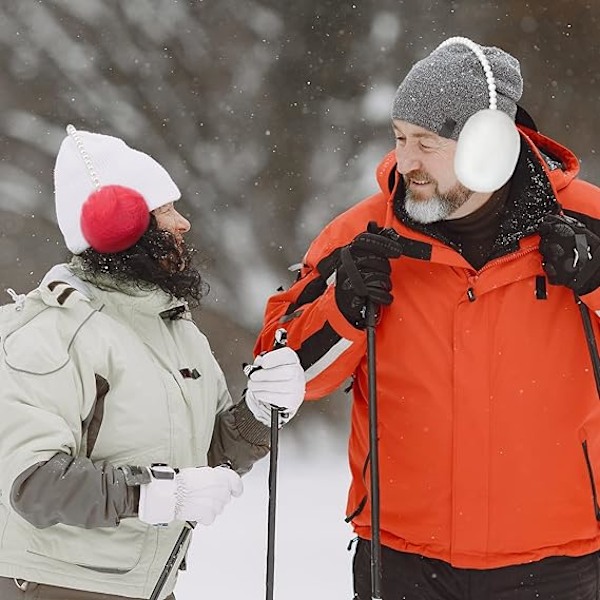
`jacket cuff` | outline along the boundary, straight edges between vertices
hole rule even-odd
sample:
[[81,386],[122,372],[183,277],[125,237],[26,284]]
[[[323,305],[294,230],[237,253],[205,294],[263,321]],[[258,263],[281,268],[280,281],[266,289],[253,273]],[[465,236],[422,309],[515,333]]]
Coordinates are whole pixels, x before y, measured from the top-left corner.
[[241,437],[248,442],[254,445],[263,446],[269,446],[270,440],[270,427],[265,425],[256,419],[246,403],[245,398],[245,392],[242,400],[232,408],[234,415],[236,427]]
[[331,285],[324,295],[328,304],[327,319],[336,332],[344,338],[353,342],[360,341],[366,338],[366,334],[364,329],[360,329],[350,323],[340,310],[335,299],[335,286]]
[[150,483],[152,481],[152,477],[148,468],[144,467],[128,465],[118,467],[118,470],[123,473],[126,485],[132,487]]

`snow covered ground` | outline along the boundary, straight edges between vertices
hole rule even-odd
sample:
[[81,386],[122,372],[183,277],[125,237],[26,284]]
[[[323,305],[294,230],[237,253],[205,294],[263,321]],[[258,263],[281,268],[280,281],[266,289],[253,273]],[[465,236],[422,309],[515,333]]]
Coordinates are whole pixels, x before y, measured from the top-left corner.
[[[351,554],[346,548],[353,535],[351,528],[343,521],[349,476],[346,453],[346,440],[327,432],[325,424],[310,421],[310,436],[303,435],[303,440],[310,439],[310,443],[300,443],[291,431],[281,430],[278,477],[274,600],[351,600]],[[178,600],[227,599],[265,599],[265,584],[269,462],[268,457],[258,463],[244,479],[244,494],[232,502],[212,526],[196,528],[188,559],[188,571],[181,572],[175,592]]]

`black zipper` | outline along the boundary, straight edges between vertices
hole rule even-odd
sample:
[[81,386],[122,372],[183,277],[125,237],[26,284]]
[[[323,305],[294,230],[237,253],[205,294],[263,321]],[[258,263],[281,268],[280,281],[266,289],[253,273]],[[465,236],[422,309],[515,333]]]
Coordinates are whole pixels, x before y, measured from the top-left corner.
[[590,480],[591,487],[592,491],[595,515],[597,520],[600,521],[600,507],[598,504],[597,492],[593,472],[592,465],[589,456],[587,444],[587,440],[582,442],[582,446]]

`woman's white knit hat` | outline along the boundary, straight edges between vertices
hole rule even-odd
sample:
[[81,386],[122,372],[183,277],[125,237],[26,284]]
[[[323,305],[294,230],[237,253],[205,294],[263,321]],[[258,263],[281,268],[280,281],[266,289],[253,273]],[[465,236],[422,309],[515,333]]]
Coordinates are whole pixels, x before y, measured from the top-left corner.
[[78,254],[91,247],[100,252],[118,252],[126,249],[137,242],[146,229],[149,221],[149,212],[161,206],[177,200],[181,197],[180,191],[166,170],[150,156],[131,148],[121,139],[107,135],[78,131],[70,124],[57,156],[54,173],[55,200],[57,220],[67,246],[72,253]]

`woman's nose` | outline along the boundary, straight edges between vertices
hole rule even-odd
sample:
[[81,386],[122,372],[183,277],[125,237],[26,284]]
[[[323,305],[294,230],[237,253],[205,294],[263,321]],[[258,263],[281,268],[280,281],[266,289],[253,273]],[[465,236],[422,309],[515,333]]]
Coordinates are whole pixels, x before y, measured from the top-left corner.
[[191,229],[191,225],[190,221],[178,212],[177,211],[177,216],[176,227],[178,231],[182,233],[186,233]]

